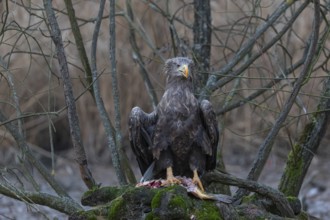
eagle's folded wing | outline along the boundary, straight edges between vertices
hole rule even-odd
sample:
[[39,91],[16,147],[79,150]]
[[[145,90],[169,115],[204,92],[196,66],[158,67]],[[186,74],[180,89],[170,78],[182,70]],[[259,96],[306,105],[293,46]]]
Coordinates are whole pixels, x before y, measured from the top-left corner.
[[129,137],[131,145],[132,150],[135,155],[141,171],[142,175],[144,174],[153,161],[153,156],[150,147],[152,143],[152,136],[153,128],[157,120],[157,116],[156,112],[151,112],[153,113],[148,114],[143,111],[138,107],[134,107],[131,112],[129,118]]
[[205,100],[202,100],[201,104],[200,102],[201,115],[203,123],[204,126],[208,134],[210,141],[212,153],[206,161],[206,170],[213,170],[216,166],[217,147],[219,139],[219,131],[215,113],[213,109],[212,105],[209,101]]

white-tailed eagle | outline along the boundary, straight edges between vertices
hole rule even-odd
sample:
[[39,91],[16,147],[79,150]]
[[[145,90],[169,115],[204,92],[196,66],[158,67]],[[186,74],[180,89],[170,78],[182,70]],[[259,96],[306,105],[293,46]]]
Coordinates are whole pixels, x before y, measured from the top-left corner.
[[204,191],[199,175],[201,175],[206,171],[215,169],[216,163],[216,154],[219,137],[217,120],[210,101],[204,100],[199,102],[194,95],[193,88],[194,64],[189,58],[181,57],[176,57],[166,61],[164,68],[164,73],[166,76],[166,87],[165,92],[155,111],[148,114],[143,111],[138,107],[133,108],[129,117],[129,135],[132,149],[137,159],[142,174],[145,180],[152,178],[166,178],[167,183],[177,183],[180,181],[174,176],[181,176],[192,177],[194,183],[198,185],[200,189]]

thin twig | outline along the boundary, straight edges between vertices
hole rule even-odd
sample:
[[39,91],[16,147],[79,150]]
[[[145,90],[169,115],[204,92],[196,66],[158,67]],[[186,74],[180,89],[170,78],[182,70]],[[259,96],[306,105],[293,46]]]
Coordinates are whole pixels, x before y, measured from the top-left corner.
[[285,79],[284,77],[295,71],[298,68],[304,63],[306,58],[306,54],[304,54],[302,58],[293,65],[287,69],[286,68],[285,72],[278,77],[274,79],[271,81],[261,89],[258,89],[258,90],[247,97],[243,99],[230,104],[224,106],[220,109],[216,110],[216,114],[219,115],[219,114],[223,114],[232,110],[236,108],[240,107],[249,102],[255,99],[267,91],[275,85]]
[[165,62],[165,59],[158,49],[156,47],[153,42],[150,38],[148,34],[147,35],[145,31],[142,26],[143,25],[138,25],[130,19],[131,18],[127,15],[128,14],[123,12],[121,15],[123,16],[130,25],[130,27],[134,28],[134,29],[141,37],[146,43],[151,50],[152,50],[154,54],[156,54],[159,59],[161,59],[161,61]]
[[[71,0],[64,0],[68,14],[72,30],[73,36],[74,36],[77,47],[78,52],[84,69],[86,80],[89,85],[92,83],[92,75],[90,65],[87,56],[83,40],[77,21],[74,10],[73,5]],[[90,87],[90,91],[93,98],[94,98],[94,96],[93,87]]]
[[212,91],[217,90],[215,89],[220,88],[231,81],[232,80],[237,76],[239,75],[245,70],[256,60],[262,55],[269,49],[274,46],[276,42],[280,40],[283,35],[287,32],[294,22],[302,12],[309,4],[309,2],[305,0],[305,3],[300,6],[295,13],[291,18],[285,25],[280,32],[279,31],[275,37],[274,37],[255,54],[252,56],[246,61],[238,69],[234,71],[229,74],[223,73],[220,69],[219,76],[224,76],[222,75],[226,74],[226,76],[218,80],[214,85],[215,86],[208,88]]
[[[133,55],[133,59],[137,61],[139,65],[140,69],[140,73],[143,80],[153,107],[155,110],[158,103],[157,94],[156,96],[155,90],[150,80],[147,69],[145,68],[145,64],[143,61],[142,56],[139,49],[137,44],[135,35],[135,31],[132,25],[133,24],[129,22],[130,29],[129,30],[129,35],[131,45],[134,53]],[[133,11],[131,5],[131,0],[127,0],[126,3],[127,13],[132,22],[134,22],[134,16]]]
[[99,85],[98,74],[96,62],[96,58],[97,44],[103,13],[105,5],[105,0],[101,0],[98,14],[93,34],[91,52],[91,63],[92,75],[94,83],[93,82],[93,87],[95,98],[96,105],[100,115],[105,131],[107,137],[108,145],[111,153],[112,161],[118,180],[125,177],[122,167],[120,165],[120,159],[118,151],[116,147],[115,138],[114,136],[115,130],[109,118],[104,105],[101,95]]
[[[22,150],[23,154],[28,160],[39,172],[43,177],[55,191],[58,195],[64,196],[70,198],[69,196],[64,190],[54,179],[50,174],[50,173],[44,165],[36,158],[35,157],[30,150],[26,142],[24,137],[18,132],[18,130],[17,126],[12,123],[14,122],[10,122],[5,124],[6,129],[8,130],[15,140],[21,150]],[[2,112],[0,112],[0,122],[8,121],[8,120]]]
[[234,67],[236,65],[250,52],[256,41],[258,39],[264,34],[269,27],[273,26],[275,22],[289,7],[289,5],[284,2],[280,5],[279,5],[272,15],[270,15],[267,21],[257,29],[255,34],[244,44],[242,46],[235,54],[234,56],[229,63],[222,68],[219,72],[221,74],[214,75],[210,75],[207,81],[206,85],[202,90],[199,98],[202,99],[208,98],[213,91],[219,86],[218,79],[219,81],[220,76],[225,75],[231,71]]

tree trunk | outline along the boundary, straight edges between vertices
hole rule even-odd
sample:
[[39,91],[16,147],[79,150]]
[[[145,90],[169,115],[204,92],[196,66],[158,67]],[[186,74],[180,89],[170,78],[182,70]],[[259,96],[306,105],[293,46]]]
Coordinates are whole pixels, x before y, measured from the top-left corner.
[[211,15],[210,0],[198,1],[200,0],[194,0],[194,23],[193,27],[194,41],[193,51],[194,61],[196,63],[199,73],[196,78],[195,82],[199,82],[196,85],[197,93],[199,93],[200,89],[205,86],[208,76],[207,72],[209,72],[210,66],[211,44],[211,35],[212,31],[211,24]]
[[293,147],[289,155],[285,170],[282,176],[279,186],[279,190],[283,192],[286,196],[298,196],[300,190],[304,179],[314,155],[316,152],[327,128],[330,104],[330,79],[329,77],[325,83],[323,92],[321,96],[319,104],[316,112],[312,115],[311,122],[305,126],[305,128],[299,140]]

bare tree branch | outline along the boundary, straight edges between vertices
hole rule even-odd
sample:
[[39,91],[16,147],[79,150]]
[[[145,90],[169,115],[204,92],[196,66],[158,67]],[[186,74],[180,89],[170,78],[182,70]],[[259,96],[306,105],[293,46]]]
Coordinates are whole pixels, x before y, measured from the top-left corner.
[[283,79],[287,79],[285,77],[293,72],[297,69],[302,65],[304,64],[308,50],[306,50],[306,53],[304,53],[302,58],[293,65],[285,70],[284,70],[282,74],[271,81],[266,85],[262,88],[259,88],[258,90],[247,97],[243,99],[230,104],[224,106],[220,109],[216,110],[216,114],[218,115],[223,114],[232,110],[236,108],[240,107],[249,102],[255,99],[283,80]]
[[[125,177],[124,171],[121,166],[119,154],[117,150],[115,138],[114,136],[115,130],[106,111],[100,92],[98,77],[98,73],[97,69],[96,60],[97,42],[105,5],[105,0],[101,0],[98,14],[93,34],[91,53],[91,64],[93,80],[94,81],[93,85],[96,103],[106,134],[109,148],[111,153],[113,165],[118,179]],[[125,168],[128,169],[127,174],[129,181],[136,182],[133,174],[130,175],[132,172],[129,167]],[[134,179],[132,180],[131,175]]]
[[[320,21],[320,8],[319,1],[315,0],[315,4],[314,21],[313,29],[311,33],[311,40],[306,59],[302,70],[293,87],[292,92],[286,102],[280,114],[276,120],[272,128],[265,139],[263,143],[260,145],[259,150],[253,164],[253,166],[250,171],[247,178],[251,180],[257,180],[261,173],[272,149],[273,143],[283,123],[287,117],[290,110],[295,101],[298,94],[302,86],[312,70],[315,63],[314,57],[317,46],[319,33]],[[239,190],[236,194],[236,198],[239,198],[247,192]]]
[[70,128],[71,137],[74,148],[75,154],[75,161],[79,164],[81,176],[84,182],[88,188],[91,188],[96,185],[96,184],[88,167],[88,163],[82,141],[81,136],[79,121],[76,110],[75,101],[73,93],[72,84],[70,80],[69,72],[67,64],[66,57],[64,50],[63,43],[60,30],[51,4],[51,0],[45,0],[43,1],[49,24],[50,25],[51,35],[56,47],[58,60],[60,67],[63,83],[65,100],[68,107],[68,117]]
[[[140,73],[143,80],[152,104],[153,108],[154,109],[155,109],[158,103],[157,94],[156,96],[155,90],[149,78],[147,69],[145,68],[145,64],[143,61],[142,56],[139,49],[136,41],[135,32],[131,22],[129,22],[130,29],[129,30],[129,36],[131,45],[134,53],[133,55],[133,59],[137,61],[139,65],[140,69]],[[131,21],[134,22],[134,16],[133,11],[131,5],[131,0],[126,0],[126,2],[127,14]]]
[[[23,154],[28,160],[39,172],[43,177],[55,191],[57,194],[66,197],[70,198],[69,196],[64,190],[54,179],[50,174],[50,173],[46,168],[31,152],[25,140],[24,136],[20,135],[22,134],[17,131],[19,130],[17,126],[12,123],[14,122],[10,122],[5,124],[6,129],[8,130],[15,140],[21,150],[22,150]],[[0,122],[8,121],[4,114],[0,111]]]
[[23,123],[21,119],[22,113],[20,109],[20,105],[19,100],[16,89],[14,83],[13,75],[9,69],[8,70],[8,66],[0,57],[0,64],[7,73],[7,77],[6,78],[11,91],[11,93],[12,99],[14,103],[14,107],[16,112],[17,124],[17,131],[20,136],[23,136],[23,129],[22,127]]
[[[309,5],[309,1],[305,1],[297,10],[293,16],[291,18],[285,25],[280,32],[279,31],[275,37],[274,37],[255,54],[253,55],[246,61],[236,70],[228,74],[227,73],[223,73],[221,69],[219,72],[219,75],[224,77],[220,79],[214,84],[214,88],[210,89],[214,91],[215,89],[220,88],[226,84],[231,81],[237,76],[238,76],[248,68],[249,66],[269,49],[274,46],[275,43],[280,40],[283,35],[287,32],[294,22],[299,16],[305,8]],[[222,74],[226,74],[225,76]]]
[[165,62],[165,59],[158,49],[156,47],[150,38],[148,34],[146,34],[145,30],[141,26],[136,24],[136,22],[133,22],[129,16],[125,13],[120,14],[124,17],[130,25],[131,28],[135,28],[134,29],[141,37],[148,46],[153,52],[153,53],[157,55],[157,57],[161,59],[161,61]]
[[[226,75],[250,52],[256,41],[259,38],[265,33],[268,28],[272,26],[279,17],[288,9],[290,5],[285,2],[284,2],[272,13],[274,14],[270,15],[266,22],[258,28],[253,36],[245,43],[242,46],[235,54],[228,64],[223,67],[218,73],[219,74],[210,75],[207,81],[206,85],[202,90],[199,98],[202,99],[207,98],[214,91],[221,86],[219,82],[218,81],[220,77]],[[227,78],[233,78],[232,76],[228,76]]]
[[[298,196],[300,190],[311,162],[313,158],[316,153],[322,139],[327,129],[329,121],[330,97],[330,79],[329,75],[326,81],[325,81],[319,103],[317,107],[317,112],[313,113],[312,117],[311,122],[306,125],[304,130],[297,143],[293,147],[289,154],[285,169],[278,187],[285,195],[290,196]],[[327,30],[319,44],[319,48],[323,48],[330,34],[330,27],[328,23]],[[321,52],[319,52],[315,57],[319,56]]]
[[[87,86],[91,84],[92,82],[92,75],[90,66],[85,49],[83,39],[76,19],[75,14],[74,8],[71,0],[65,0],[66,10],[67,8],[68,15],[72,29],[72,32],[74,36],[78,51],[80,58],[81,61],[85,71],[86,79],[86,80],[88,84]],[[94,96],[93,87],[89,87],[92,95],[93,98]]]
[[[111,72],[112,80],[112,93],[114,105],[115,115],[115,136],[116,146],[119,151],[122,147],[122,143],[121,124],[120,109],[119,92],[117,78],[116,55],[116,36],[115,13],[115,0],[110,0],[109,8],[110,14],[109,18],[110,22],[109,27],[109,38],[110,36],[109,45],[109,59],[111,63],[111,68],[112,68]],[[117,173],[120,185],[128,184],[127,183],[126,179],[122,172],[121,173]],[[122,169],[121,166],[120,160],[116,161],[114,161],[115,166],[118,168],[118,171]],[[119,155],[114,155],[115,158],[119,158]]]
[[5,183],[0,183],[0,194],[2,194],[11,198],[21,201],[29,203],[37,204],[49,207],[58,211],[66,214],[71,215],[79,211],[83,210],[81,206],[73,200],[66,197],[60,197],[45,193],[39,192],[31,192],[22,190],[15,187],[15,188]]
[[[17,117],[13,120],[8,120],[2,112],[0,112],[0,125],[5,125],[6,128],[11,134],[13,136],[19,147],[22,151],[24,156],[26,156],[33,166],[37,168],[40,173],[59,195],[64,195],[62,196],[70,197],[66,193],[56,182],[47,170],[43,165],[43,164],[38,161],[31,152],[27,144],[23,133],[22,122],[23,116],[22,118],[22,113],[20,109],[19,98],[16,91],[12,74],[5,64],[1,58],[0,63],[2,67],[6,70],[7,74],[7,80],[10,87],[16,112]],[[16,126],[13,122],[17,121]]]
[[203,177],[204,180],[208,182],[219,182],[221,183],[240,187],[257,193],[263,196],[270,198],[274,203],[278,209],[281,213],[282,216],[290,217],[294,217],[294,213],[289,204],[288,201],[282,193],[272,188],[256,182],[251,180],[244,180],[233,176],[229,174],[222,173],[217,171],[211,171],[213,172],[206,173]]

